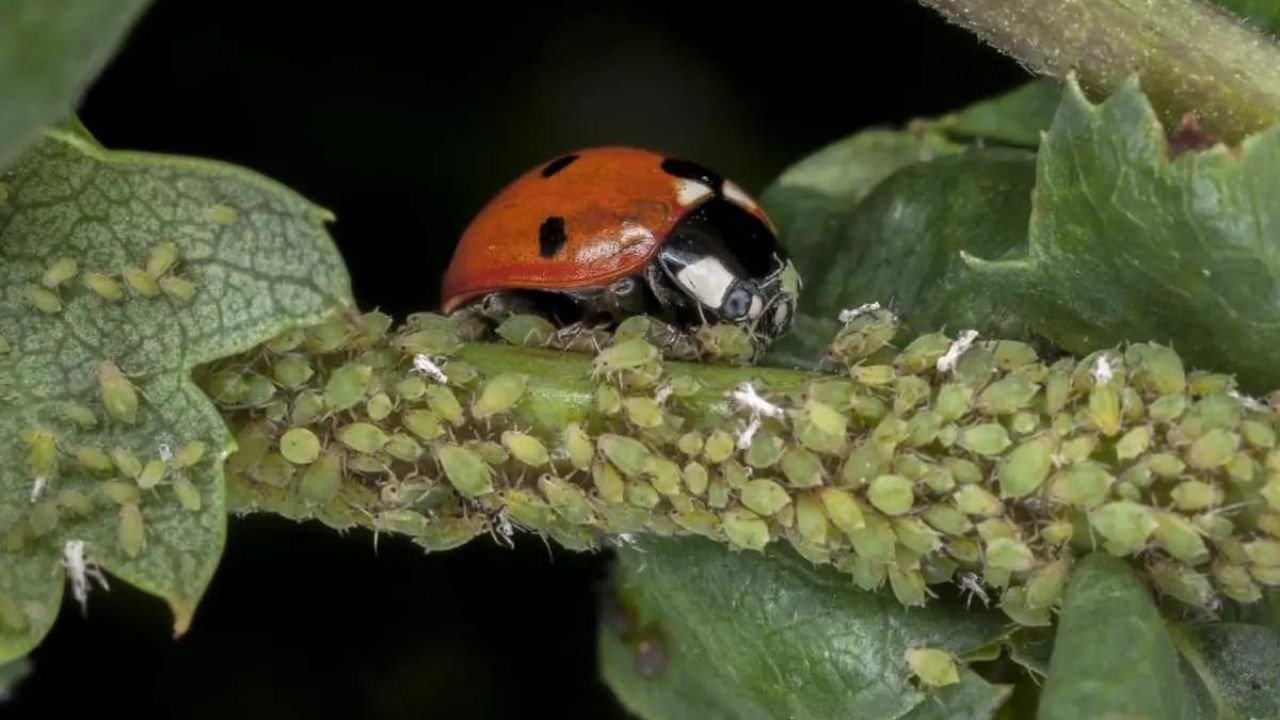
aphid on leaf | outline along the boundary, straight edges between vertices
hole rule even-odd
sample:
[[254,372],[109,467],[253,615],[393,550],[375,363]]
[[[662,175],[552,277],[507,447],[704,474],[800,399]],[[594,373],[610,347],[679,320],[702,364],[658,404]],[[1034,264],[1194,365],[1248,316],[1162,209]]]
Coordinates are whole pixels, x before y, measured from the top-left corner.
[[98,364],[97,373],[102,400],[108,415],[115,420],[131,425],[137,423],[138,394],[133,384],[115,364],[109,361],[104,361]]
[[124,299],[125,294],[123,288],[119,282],[109,275],[98,272],[90,272],[85,274],[82,281],[86,287],[100,298],[109,302],[118,302]]
[[192,300],[196,292],[196,285],[188,279],[175,276],[164,276],[159,279],[158,283],[161,290],[169,296],[185,302]]
[[142,551],[145,545],[145,527],[144,520],[138,505],[131,503],[123,506],[120,511],[118,520],[117,539],[120,549],[130,558],[136,558]]
[[146,266],[146,272],[155,278],[159,278],[171,269],[176,263],[179,257],[179,251],[175,242],[167,241],[154,247],[149,254]]
[[61,300],[58,295],[43,287],[32,285],[28,285],[25,289],[25,296],[29,304],[41,312],[48,314],[55,314],[61,311],[63,306]]
[[60,258],[51,265],[45,272],[42,278],[42,281],[45,287],[53,290],[75,277],[78,271],[78,266],[75,260],[71,258]]

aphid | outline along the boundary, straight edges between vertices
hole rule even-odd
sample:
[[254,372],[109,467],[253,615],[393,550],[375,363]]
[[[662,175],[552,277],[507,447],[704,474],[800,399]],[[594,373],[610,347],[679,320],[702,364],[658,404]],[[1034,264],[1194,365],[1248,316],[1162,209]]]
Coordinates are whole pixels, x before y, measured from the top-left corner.
[[151,249],[146,265],[146,272],[153,277],[159,278],[171,269],[176,263],[179,257],[179,251],[176,243],[167,240]]
[[437,456],[450,483],[463,495],[471,497],[487,494],[493,491],[493,472],[484,462],[478,454],[467,448],[450,445],[441,445],[436,450]]
[[46,288],[53,290],[75,277],[78,271],[78,265],[74,259],[65,257],[57,260],[47,268],[42,278],[42,282]]
[[187,510],[192,512],[196,512],[200,510],[202,506],[202,500],[199,490],[190,480],[185,477],[178,477],[174,481],[172,486],[176,497],[181,505]]
[[768,524],[755,513],[747,508],[739,507],[726,510],[722,517],[722,527],[726,536],[732,544],[745,550],[763,551],[770,539]]
[[304,465],[312,463],[319,458],[321,451],[320,439],[310,429],[295,427],[285,432],[280,441],[280,452],[285,459],[296,465]]
[[100,392],[107,414],[117,421],[132,425],[137,422],[138,402],[138,393],[134,386],[119,368],[111,361],[103,361],[98,364],[97,372]]
[[239,213],[237,209],[229,205],[217,203],[207,207],[205,211],[205,217],[214,223],[225,226],[234,224],[238,221]]
[[136,479],[138,486],[141,490],[147,490],[152,489],[158,485],[164,475],[165,469],[165,465],[161,460],[153,459],[146,463],[138,475]]
[[28,303],[41,312],[48,314],[55,314],[61,311],[63,306],[61,300],[58,295],[43,287],[35,285],[27,285],[24,292]]
[[175,467],[180,469],[190,467],[194,465],[200,461],[205,451],[205,443],[197,440],[188,443],[178,450],[174,456],[173,461]]
[[145,527],[144,520],[138,505],[131,503],[123,506],[119,514],[117,534],[117,541],[121,550],[130,558],[136,558],[143,550],[145,543]]
[[127,284],[137,293],[145,297],[152,298],[158,296],[161,292],[160,287],[155,278],[139,268],[131,266],[126,268],[121,272]]
[[868,498],[873,506],[881,512],[887,515],[901,515],[909,512],[914,503],[913,484],[905,478],[895,475],[881,475],[873,480],[868,491]]
[[935,688],[960,683],[956,662],[954,658],[946,651],[935,648],[914,648],[908,650],[906,654],[906,661],[913,675],[925,686]]
[[323,454],[314,462],[308,466],[301,479],[299,486],[299,493],[304,500],[314,503],[324,503],[336,497],[341,485],[342,469],[341,457],[331,451]]
[[340,442],[352,449],[362,453],[374,453],[381,449],[388,441],[388,436],[377,426],[364,422],[356,422],[341,427],[336,434]]

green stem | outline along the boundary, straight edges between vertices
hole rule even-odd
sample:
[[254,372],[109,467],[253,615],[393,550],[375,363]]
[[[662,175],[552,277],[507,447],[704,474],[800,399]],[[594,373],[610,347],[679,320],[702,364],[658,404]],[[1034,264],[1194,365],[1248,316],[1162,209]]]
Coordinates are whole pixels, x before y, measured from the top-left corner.
[[1072,0],[1064,3],[1041,0],[919,0],[1035,72],[1062,79],[1074,71],[1086,91],[1098,97],[1112,92],[1135,72],[1167,127],[1175,127],[1185,113],[1195,113],[1204,129],[1233,143],[1280,120],[1280,47],[1225,12],[1199,0]]

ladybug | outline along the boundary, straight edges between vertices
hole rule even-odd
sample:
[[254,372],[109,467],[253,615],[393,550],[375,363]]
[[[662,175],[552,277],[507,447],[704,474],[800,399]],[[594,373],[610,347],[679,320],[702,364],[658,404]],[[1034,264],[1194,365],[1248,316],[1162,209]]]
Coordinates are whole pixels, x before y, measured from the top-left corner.
[[550,160],[518,177],[487,203],[462,234],[442,283],[442,311],[447,314],[469,309],[495,321],[515,312],[541,312],[562,323],[616,321],[635,314],[649,314],[684,328],[712,322],[743,325],[758,344],[771,342],[791,328],[800,287],[799,275],[777,240],[775,226],[758,203],[739,186],[695,162],[633,147],[599,147],[585,149]]

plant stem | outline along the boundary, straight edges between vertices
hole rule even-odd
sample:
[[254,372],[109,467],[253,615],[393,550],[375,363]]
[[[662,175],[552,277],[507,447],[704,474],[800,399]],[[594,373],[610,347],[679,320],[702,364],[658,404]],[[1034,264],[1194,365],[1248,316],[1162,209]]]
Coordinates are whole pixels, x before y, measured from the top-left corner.
[[1061,79],[1073,71],[1087,92],[1097,97],[1114,92],[1125,79],[1136,73],[1167,128],[1175,127],[1185,113],[1194,113],[1204,129],[1231,143],[1280,121],[1280,47],[1233,16],[1200,0],[1028,0],[919,0],[1035,72]]

